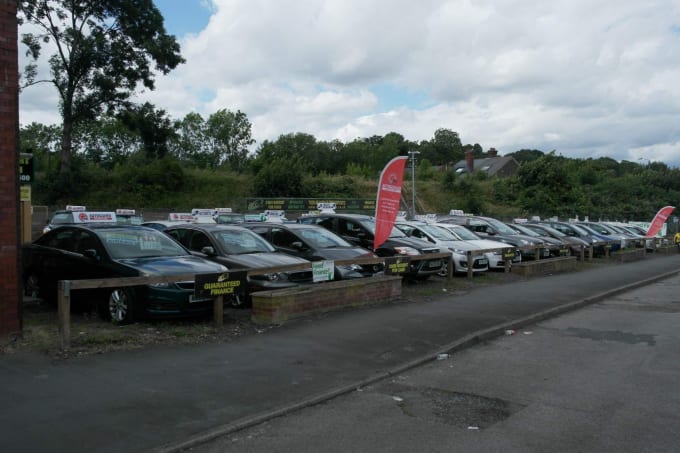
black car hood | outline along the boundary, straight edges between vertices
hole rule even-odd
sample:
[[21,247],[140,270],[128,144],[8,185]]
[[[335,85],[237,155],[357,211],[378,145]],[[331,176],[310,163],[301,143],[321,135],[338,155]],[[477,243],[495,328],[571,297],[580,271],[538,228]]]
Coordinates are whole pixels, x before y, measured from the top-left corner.
[[193,255],[187,255],[185,256],[151,257],[132,258],[120,259],[114,260],[118,263],[133,268],[146,275],[162,275],[185,274],[215,273],[225,271],[224,266]]
[[332,248],[316,249],[313,254],[323,259],[334,260],[342,260],[355,258],[360,257],[369,257],[371,252],[365,249],[358,247],[340,247],[336,248]]
[[217,258],[226,265],[231,268],[252,269],[291,265],[308,263],[310,261],[298,257],[292,256],[277,252],[265,252],[261,253],[256,253],[228,255]]

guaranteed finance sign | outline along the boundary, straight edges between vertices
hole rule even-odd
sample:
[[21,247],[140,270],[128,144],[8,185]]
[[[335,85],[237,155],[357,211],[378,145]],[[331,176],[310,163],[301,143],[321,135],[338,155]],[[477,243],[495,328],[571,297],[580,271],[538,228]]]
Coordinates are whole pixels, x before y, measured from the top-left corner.
[[246,284],[246,271],[237,271],[235,272],[230,272],[211,274],[202,274],[196,275],[194,294],[195,298],[204,298],[209,297],[213,298],[218,296],[245,295],[247,285]]

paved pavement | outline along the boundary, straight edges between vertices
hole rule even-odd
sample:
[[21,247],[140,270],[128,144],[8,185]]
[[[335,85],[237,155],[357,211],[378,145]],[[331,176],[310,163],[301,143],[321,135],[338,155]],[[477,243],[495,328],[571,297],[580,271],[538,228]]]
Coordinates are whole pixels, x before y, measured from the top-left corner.
[[463,349],[511,328],[519,328],[670,275],[680,271],[680,255],[653,256],[640,261],[474,289],[464,294],[446,294],[426,300],[343,312],[319,319],[296,322],[226,344],[165,347],[114,353],[54,363],[42,355],[17,354],[0,358],[0,451],[175,451],[266,419],[367,385],[433,360],[440,353]]
[[192,453],[265,453],[290,452],[303,453],[388,452],[392,453],[437,452],[461,453],[492,452],[676,452],[680,451],[680,389],[677,384],[680,373],[680,290],[680,273],[672,277],[607,298],[583,308],[544,320],[508,335],[503,335],[319,404],[307,407],[193,447]]

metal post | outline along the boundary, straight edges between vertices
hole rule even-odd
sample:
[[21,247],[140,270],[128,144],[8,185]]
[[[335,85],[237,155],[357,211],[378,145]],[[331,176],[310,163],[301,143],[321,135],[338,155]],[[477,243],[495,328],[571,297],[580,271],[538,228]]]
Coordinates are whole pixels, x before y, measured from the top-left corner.
[[421,153],[416,151],[408,151],[411,158],[411,167],[412,189],[412,198],[411,219],[415,219],[416,212],[415,205],[416,192],[415,191],[415,155]]

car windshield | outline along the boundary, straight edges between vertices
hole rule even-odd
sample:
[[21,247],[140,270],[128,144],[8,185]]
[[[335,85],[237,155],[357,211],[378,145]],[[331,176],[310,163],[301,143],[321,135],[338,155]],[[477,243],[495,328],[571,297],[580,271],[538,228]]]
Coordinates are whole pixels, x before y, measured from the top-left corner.
[[583,236],[589,236],[592,234],[591,233],[588,229],[584,228],[580,225],[570,224],[570,227],[580,235]]
[[452,241],[459,240],[454,234],[449,231],[439,227],[432,225],[423,225],[419,227],[419,228],[427,233],[436,239],[444,241]]
[[517,232],[502,222],[495,219],[489,218],[490,219],[486,219],[486,222],[494,228],[498,233],[503,234],[514,235],[518,234]]
[[554,236],[560,237],[564,237],[568,236],[564,233],[558,230],[548,226],[542,226],[541,225],[540,230],[538,229],[535,231],[539,231],[541,230],[545,231],[551,235]]
[[481,238],[471,231],[464,227],[460,226],[452,226],[447,228],[447,230],[450,231],[461,240],[478,240]]
[[173,256],[188,255],[187,251],[171,238],[156,230],[145,228],[119,228],[121,229],[101,230],[97,231],[97,233],[112,259],[117,259],[166,256]]
[[308,229],[303,229],[297,230],[297,233],[314,248],[320,249],[344,247],[353,247],[351,244],[335,234],[323,228],[310,228]]
[[249,230],[234,229],[232,230],[214,231],[213,235],[229,255],[230,254],[269,253],[274,252],[274,247],[257,234]]
[[144,222],[142,216],[136,215],[117,215],[116,218],[116,223],[122,225],[140,225]]
[[51,224],[64,224],[73,223],[73,216],[72,212],[59,212],[55,213],[50,221]]
[[217,223],[222,224],[232,224],[245,223],[246,221],[245,215],[241,214],[235,214],[219,214],[216,219]]
[[536,231],[522,225],[512,225],[511,229],[512,228],[515,229],[522,234],[529,235],[527,236],[537,237],[546,236],[544,233],[543,235]]
[[611,231],[604,226],[600,224],[587,224],[586,226],[599,234],[607,235],[611,235]]
[[[375,233],[375,219],[363,219],[359,222],[374,235]],[[404,238],[408,236],[397,228],[393,227],[391,232],[389,236],[391,238]]]

